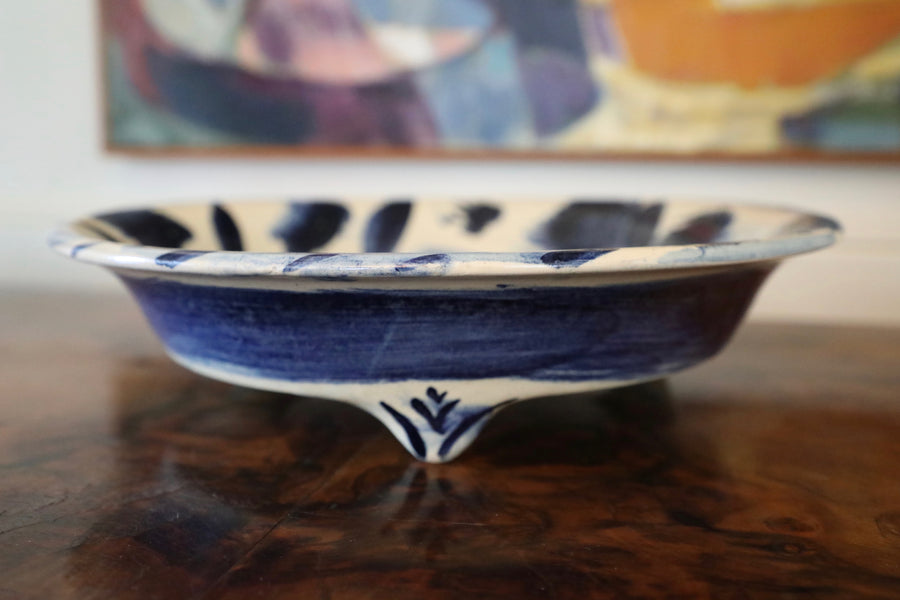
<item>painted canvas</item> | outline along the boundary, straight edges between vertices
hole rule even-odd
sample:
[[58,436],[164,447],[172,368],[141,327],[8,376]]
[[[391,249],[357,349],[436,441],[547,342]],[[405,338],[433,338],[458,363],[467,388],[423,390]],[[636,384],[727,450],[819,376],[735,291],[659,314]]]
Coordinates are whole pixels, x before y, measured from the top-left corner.
[[849,156],[900,157],[900,0],[102,0],[108,148],[136,152],[207,150],[244,152],[265,149],[312,153],[341,152],[450,153],[493,152],[548,155],[757,156]]

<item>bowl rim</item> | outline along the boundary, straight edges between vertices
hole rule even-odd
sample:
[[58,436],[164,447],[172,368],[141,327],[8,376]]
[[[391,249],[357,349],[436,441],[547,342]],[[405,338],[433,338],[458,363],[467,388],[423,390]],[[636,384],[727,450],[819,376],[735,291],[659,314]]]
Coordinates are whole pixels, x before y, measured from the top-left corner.
[[[264,252],[217,250],[207,251],[145,245],[107,240],[75,230],[79,223],[103,213],[94,213],[61,225],[51,232],[47,243],[58,253],[80,261],[119,270],[153,273],[225,277],[304,278],[325,280],[390,279],[401,277],[482,278],[606,274],[683,269],[701,269],[718,266],[774,262],[827,247],[836,242],[842,233],[840,224],[830,217],[800,209],[756,202],[641,198],[627,199],[597,196],[585,201],[676,204],[683,203],[712,210],[756,210],[777,212],[796,219],[802,225],[765,238],[689,244],[501,252],[471,251],[432,254],[401,252],[364,252],[342,253],[316,252]],[[204,205],[245,203],[252,204],[254,200],[207,201],[172,203],[117,208],[114,212],[145,209],[156,210],[187,204]],[[517,198],[506,202],[560,202],[558,198]],[[355,203],[363,199],[335,197],[335,202]],[[466,198],[444,199],[444,201],[465,204]]]

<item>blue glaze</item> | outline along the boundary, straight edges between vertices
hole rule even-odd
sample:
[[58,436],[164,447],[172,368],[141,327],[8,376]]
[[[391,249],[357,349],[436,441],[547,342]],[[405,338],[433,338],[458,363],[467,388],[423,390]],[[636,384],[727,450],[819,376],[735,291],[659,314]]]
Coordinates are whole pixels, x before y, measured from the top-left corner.
[[110,225],[122,232],[127,236],[135,239],[143,245],[171,248],[178,248],[193,237],[190,230],[180,223],[165,215],[149,210],[134,210],[109,213],[98,215],[97,219]]
[[440,434],[444,434],[446,425],[447,418],[459,403],[460,399],[456,399],[443,404],[447,392],[438,394],[434,387],[429,387],[427,391],[427,396],[434,408],[436,412],[433,412],[423,401],[418,398],[413,398],[410,403],[411,407],[425,419],[433,430]]
[[97,242],[91,242],[79,244],[73,247],[70,252],[69,256],[72,258],[77,258],[78,254],[82,251],[90,247],[97,245]]
[[461,207],[465,214],[467,222],[465,227],[467,232],[475,234],[481,233],[483,229],[501,215],[501,211],[498,207],[487,204],[474,204]]
[[364,252],[389,252],[393,251],[406,226],[412,207],[411,200],[402,202],[394,202],[386,205],[377,211],[369,221],[364,238]]
[[614,251],[611,248],[606,250],[568,251],[555,251],[546,253],[541,256],[541,262],[556,268],[569,267],[577,267],[589,261]]
[[[443,404],[448,392],[438,393],[432,386],[427,389],[427,398],[437,412],[433,413],[420,398],[411,398],[410,407],[426,420],[429,428],[437,434],[444,436],[437,451],[439,457],[444,458],[450,453],[458,440],[493,413],[514,401],[514,398],[491,406],[460,406],[461,400],[456,399]],[[427,456],[427,446],[422,435],[422,431],[416,427],[412,421],[401,412],[386,402],[380,402],[380,406],[403,428],[414,451],[420,459]]]
[[287,212],[273,229],[272,235],[284,240],[287,252],[311,252],[324,246],[338,233],[349,216],[349,210],[340,204],[331,202],[295,202],[288,206]]
[[458,424],[443,441],[438,451],[438,455],[443,458],[451,451],[458,439],[491,414],[496,411],[512,402],[512,399],[493,406],[470,410],[463,414]]
[[499,28],[487,35],[483,41],[469,52],[457,58],[414,73],[417,86],[425,100],[441,146],[451,148],[521,145],[532,137],[534,133],[528,98],[521,79],[515,40],[509,31]]
[[505,377],[566,381],[643,378],[672,372],[713,355],[724,345],[768,271],[768,267],[747,268],[738,271],[680,279],[591,288],[518,288],[458,291],[454,290],[334,290],[308,293],[189,285],[168,280],[123,277],[162,339],[173,352],[195,361],[248,375],[292,381],[345,382],[397,381],[407,379],[467,379]]
[[725,237],[726,230],[733,220],[733,214],[729,211],[717,211],[699,215],[691,219],[680,227],[667,235],[662,242],[663,245],[702,244],[715,242]]
[[558,250],[584,248],[612,248],[649,245],[662,212],[662,204],[643,204],[635,202],[597,202],[586,200],[571,203],[546,222],[540,225],[531,235],[532,240],[550,250]]
[[243,245],[239,229],[230,214],[221,205],[214,205],[212,218],[221,249],[228,251],[239,251],[243,250]]
[[295,259],[286,265],[283,270],[285,274],[294,272],[306,265],[321,262],[333,257],[338,256],[338,254],[332,253],[318,253],[316,254],[311,254]]
[[175,251],[159,255],[155,260],[156,264],[162,266],[172,269],[189,260],[208,253],[203,251]]
[[401,263],[395,269],[398,274],[412,274],[425,268],[437,266],[445,266],[449,264],[451,260],[449,255],[441,253],[442,254],[432,254],[415,257]]
[[379,403],[397,422],[404,430],[415,453],[418,458],[425,458],[426,454],[426,447],[423,439],[417,429],[408,418],[385,402]]

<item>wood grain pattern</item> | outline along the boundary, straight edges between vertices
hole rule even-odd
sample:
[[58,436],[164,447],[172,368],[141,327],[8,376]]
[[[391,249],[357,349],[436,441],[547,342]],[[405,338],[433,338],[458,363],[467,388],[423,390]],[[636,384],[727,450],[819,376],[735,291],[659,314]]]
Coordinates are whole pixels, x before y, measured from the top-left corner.
[[628,598],[900,598],[900,330],[755,325],[746,327],[723,355],[704,366],[661,382],[593,395],[538,400],[513,406],[497,416],[468,454],[448,465],[416,464],[372,417],[343,404],[240,389],[200,378],[169,362],[126,298],[5,295],[0,306],[0,598]]

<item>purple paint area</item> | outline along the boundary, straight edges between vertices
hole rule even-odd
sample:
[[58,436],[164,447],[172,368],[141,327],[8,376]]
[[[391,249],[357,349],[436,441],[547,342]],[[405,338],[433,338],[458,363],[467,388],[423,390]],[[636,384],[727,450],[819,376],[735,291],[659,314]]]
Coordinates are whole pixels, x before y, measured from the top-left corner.
[[556,50],[570,56],[576,61],[586,64],[587,55],[582,38],[578,16],[579,4],[577,0],[492,0],[504,24],[512,33],[518,46],[523,50],[527,50],[539,48]]
[[350,44],[365,43],[368,34],[353,7],[344,0],[305,0],[301,2],[285,2],[281,0],[260,0],[251,14],[251,25],[260,49],[266,57],[274,62],[288,63],[295,54],[303,52],[303,43],[316,43],[317,39],[327,38],[338,39]]
[[600,54],[617,59],[622,59],[624,55],[624,49],[611,11],[607,6],[585,5],[581,9],[582,28],[586,45],[590,54]]
[[588,71],[582,63],[561,52],[540,49],[528,51],[521,55],[520,66],[525,90],[530,101],[534,126],[538,135],[549,135],[557,132],[569,125],[589,111],[598,101],[600,94]]
[[269,60],[278,63],[283,63],[289,61],[293,53],[293,43],[289,32],[281,20],[270,14],[264,13],[253,22],[253,30],[261,50]]

